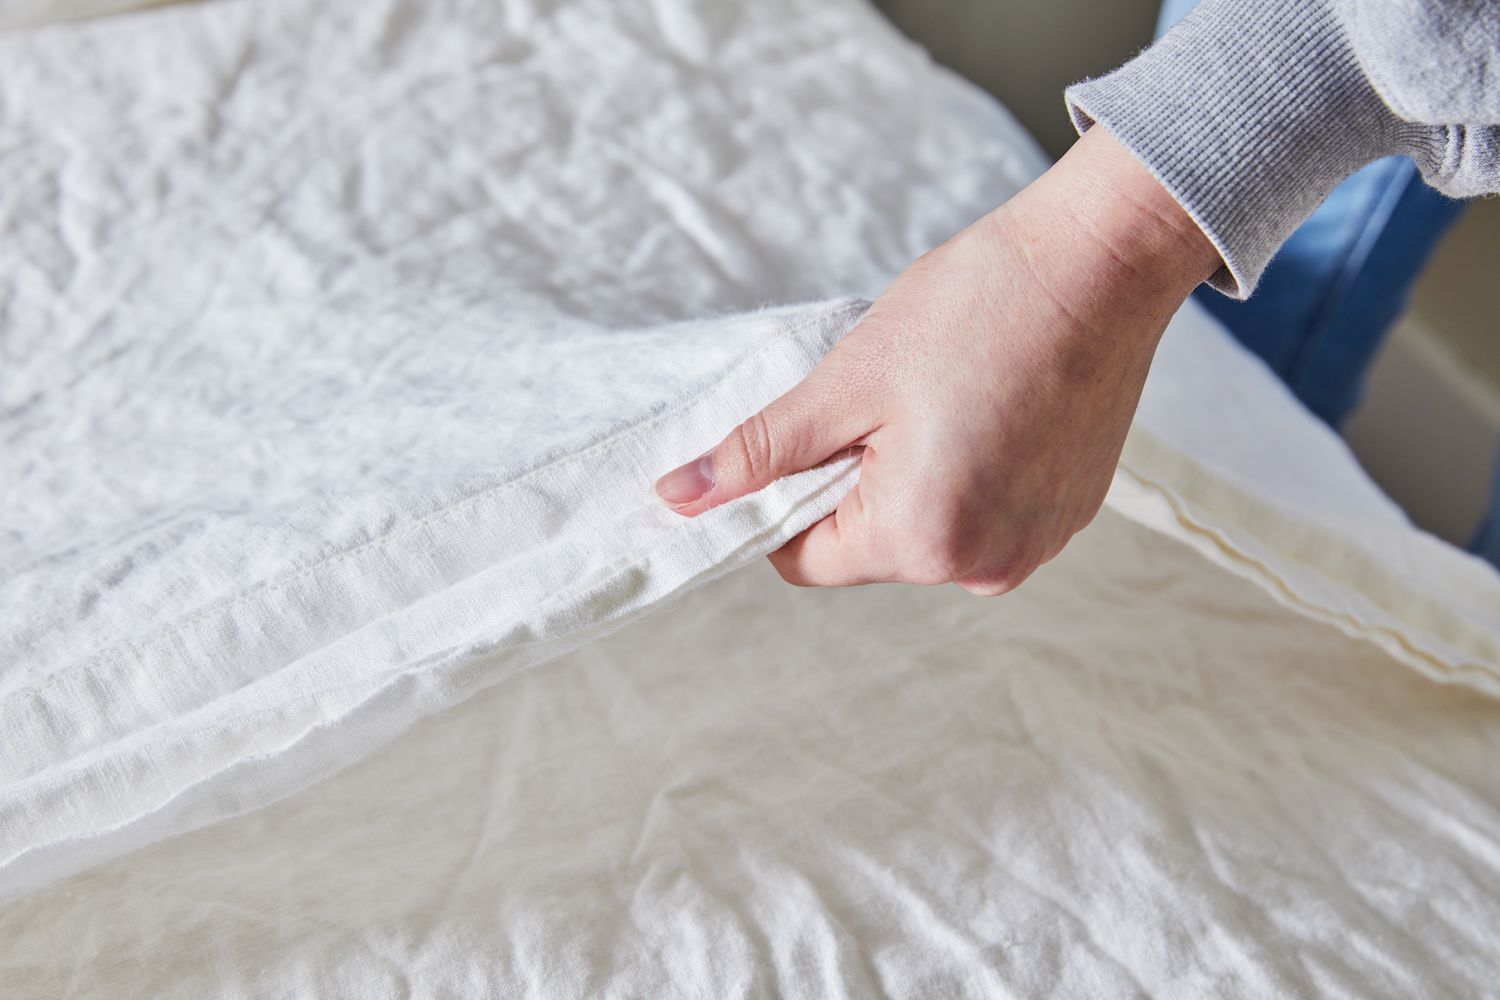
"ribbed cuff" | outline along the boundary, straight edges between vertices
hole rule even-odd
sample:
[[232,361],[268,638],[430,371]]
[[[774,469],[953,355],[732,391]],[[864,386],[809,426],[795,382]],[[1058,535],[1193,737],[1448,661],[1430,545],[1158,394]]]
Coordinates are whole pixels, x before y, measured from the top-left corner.
[[1277,249],[1340,181],[1368,162],[1392,153],[1418,151],[1444,141],[1438,130],[1401,121],[1384,104],[1361,69],[1329,0],[1206,0],[1149,49],[1116,71],[1067,88],[1065,96],[1074,123],[1081,133],[1097,121],[1156,176],[1219,250],[1225,264],[1209,283],[1234,298],[1247,298]]

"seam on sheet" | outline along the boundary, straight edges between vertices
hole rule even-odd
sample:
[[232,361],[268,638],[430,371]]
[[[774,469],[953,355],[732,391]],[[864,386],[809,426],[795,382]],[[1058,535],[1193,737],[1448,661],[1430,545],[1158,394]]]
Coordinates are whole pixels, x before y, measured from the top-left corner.
[[[412,663],[370,675],[374,688],[340,714],[318,720],[280,747],[237,760],[195,780],[142,812],[103,828],[48,841],[48,847],[67,846],[116,833],[164,809],[193,790],[211,782],[231,768],[246,763],[262,763],[280,758],[342,721],[402,679],[492,654],[502,641],[494,638],[432,653]],[[743,555],[782,533],[785,526],[809,505],[819,501],[859,469],[855,463],[806,495],[794,498],[784,511],[748,538],[721,553],[712,565],[676,579],[649,605],[596,622],[565,639],[540,637],[518,648],[523,651],[561,642],[573,648],[646,617],[686,591],[731,569],[743,561]],[[608,591],[649,555],[666,556],[689,547],[693,535],[679,533],[643,550],[632,560],[624,560],[607,577],[549,595],[530,611],[543,615],[571,601]],[[170,734],[178,742],[285,709],[286,702],[226,718],[218,723]],[[460,696],[446,707],[451,707],[538,664],[534,662],[514,668]],[[309,701],[362,686],[358,681],[319,690],[301,699]],[[0,860],[0,874],[25,858],[29,849],[25,848]],[[423,720],[446,709],[441,707],[408,721],[391,736],[398,736]],[[107,767],[117,762],[120,755],[105,753],[113,744],[106,744],[98,753]],[[261,804],[268,805],[298,792],[306,785]],[[40,775],[7,788],[7,793],[36,779]],[[625,518],[645,508],[631,508]]]
[[778,343],[785,342],[841,313],[863,313],[869,304],[855,297],[815,306],[813,312],[791,318],[773,335],[745,350],[704,382],[657,411],[626,424],[593,444],[570,451],[565,444],[500,483],[492,483],[472,494],[430,511],[417,519],[339,550],[308,564],[231,594],[139,636],[116,639],[55,671],[38,682],[6,693],[5,702],[41,696],[84,670],[117,668],[128,651],[140,654],[180,633],[183,629],[258,597],[277,592],[372,549],[376,549],[481,502],[491,501],[549,469],[616,446],[625,439],[641,436],[711,396],[712,391]]
[[[1142,485],[1149,484],[1165,495],[1174,514],[1213,534],[1221,547],[1236,554],[1241,560],[1257,566],[1290,589],[1293,585],[1268,565],[1239,546],[1228,534],[1208,526],[1207,518],[1192,519],[1190,493],[1165,485],[1172,476],[1147,474],[1139,467],[1167,463],[1192,469],[1207,487],[1200,505],[1223,519],[1219,511],[1224,502],[1215,493],[1229,494],[1228,499],[1251,504],[1252,509],[1283,522],[1312,526],[1274,504],[1257,498],[1147,430],[1133,427],[1119,466]],[[1410,626],[1413,630],[1443,637],[1455,631],[1464,638],[1451,643],[1463,656],[1472,657],[1482,670],[1495,674],[1482,654],[1466,647],[1472,632],[1487,651],[1495,644],[1495,635],[1483,629],[1476,632],[1465,618],[1446,615],[1446,609],[1412,592],[1386,569],[1386,564],[1357,546],[1344,545],[1339,548],[1355,555],[1359,569],[1376,574],[1424,608],[1443,617],[1434,625]],[[1357,578],[1349,579],[1348,573],[1334,574],[1302,548],[1276,554],[1333,585],[1358,595],[1376,611],[1399,623],[1407,620],[1406,608],[1393,606],[1390,599],[1369,592]],[[1470,554],[1453,550],[1451,556],[1480,564],[1491,575],[1492,569]],[[1360,629],[1381,630],[1381,626],[1360,624]],[[1300,598],[1313,607],[1322,607],[1311,598]]]
[[[710,566],[669,585],[660,598],[649,606],[639,608],[619,618],[605,618],[567,638],[585,637],[622,627],[630,621],[643,618],[690,587],[713,578],[740,558],[742,554],[755,549],[769,537],[774,537],[796,514],[834,488],[858,468],[852,466],[806,496],[795,499],[785,511],[748,539],[727,550]],[[610,590],[645,558],[670,555],[686,547],[689,536],[679,534],[642,550],[603,577],[571,589],[555,592],[528,610],[535,615],[551,614],[558,606]],[[409,663],[370,674],[365,680],[377,682],[437,669],[446,661],[486,656],[496,651],[503,640],[493,638],[435,651]],[[219,730],[223,724],[246,721],[285,708],[286,702],[227,717],[212,726],[201,726],[172,735],[176,737],[194,736]],[[320,688],[304,697],[309,699],[350,690],[360,686],[363,680]],[[560,641],[556,638],[539,638],[520,647],[524,649]],[[250,759],[264,759],[271,755],[265,754]],[[509,625],[521,620],[513,617]]]
[[775,345],[842,313],[863,312],[869,305],[858,298],[849,298],[792,319],[774,335],[744,351],[710,379],[660,410],[629,423],[591,445],[572,451],[564,445],[501,482],[490,484],[463,498],[434,508],[419,518],[321,557],[313,562],[259,582],[155,628],[143,636],[114,639],[48,675],[40,683],[12,690],[3,701],[43,695],[76,673],[101,666],[116,667],[127,650],[140,653],[180,633],[185,628],[237,606],[250,598],[274,593],[371,549],[383,546],[419,529],[440,521],[473,504],[483,503],[518,487],[548,469],[617,446],[622,440],[639,436],[705,400],[718,386]]
[[[1385,638],[1408,655],[1420,671],[1439,683],[1452,683],[1460,679],[1473,680],[1476,686],[1500,696],[1495,669],[1480,662],[1449,664],[1416,646],[1404,635],[1392,627],[1366,623],[1348,613],[1331,609],[1299,593],[1292,584],[1263,562],[1237,546],[1228,538],[1207,524],[1194,519],[1185,501],[1169,488],[1122,463],[1119,469],[1140,487],[1163,500],[1178,524],[1188,533],[1209,543],[1229,561],[1245,570],[1241,575],[1251,580],[1286,606],[1308,617],[1334,627],[1350,637],[1367,641],[1389,655],[1397,655],[1378,639]],[[1389,610],[1377,604],[1377,609],[1395,617]]]

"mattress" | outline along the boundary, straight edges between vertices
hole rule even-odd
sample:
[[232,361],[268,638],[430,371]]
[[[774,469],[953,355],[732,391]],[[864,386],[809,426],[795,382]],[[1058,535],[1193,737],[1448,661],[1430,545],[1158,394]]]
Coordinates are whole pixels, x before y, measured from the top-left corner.
[[7,996],[578,995],[1480,994],[1500,963],[1486,932],[1500,911],[1500,582],[1489,568],[1416,531],[1263,369],[1190,305],[1169,329],[1101,519],[1019,594],[987,602],[951,589],[793,593],[755,562],[835,504],[858,470],[835,462],[691,521],[660,509],[649,483],[803,376],[905,262],[1025,184],[1045,164],[1004,109],[937,68],[860,3],[379,3],[225,0],[18,33],[0,40],[3,328],[7,506],[0,514],[0,982]]

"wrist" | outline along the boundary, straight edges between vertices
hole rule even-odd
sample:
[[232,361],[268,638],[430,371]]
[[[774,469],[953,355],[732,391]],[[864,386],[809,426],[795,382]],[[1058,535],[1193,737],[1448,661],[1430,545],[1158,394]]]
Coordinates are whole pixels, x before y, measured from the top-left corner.
[[991,214],[988,229],[998,251],[996,259],[1018,259],[1025,264],[1029,285],[1050,300],[1064,321],[1049,325],[1048,340],[1069,350],[1064,341],[1094,353],[1150,356],[1168,320],[1192,290],[1222,266],[1218,251],[1177,202],[1135,158],[1100,128],[1081,138],[1069,152],[1032,185]]
[[1218,250],[1188,213],[1144,165],[1102,128],[1096,127],[1080,138],[1048,174],[1056,173],[1057,190],[1053,192],[1078,236],[1097,242],[1115,263],[1107,268],[1106,279],[1114,277],[1182,298],[1223,266]]

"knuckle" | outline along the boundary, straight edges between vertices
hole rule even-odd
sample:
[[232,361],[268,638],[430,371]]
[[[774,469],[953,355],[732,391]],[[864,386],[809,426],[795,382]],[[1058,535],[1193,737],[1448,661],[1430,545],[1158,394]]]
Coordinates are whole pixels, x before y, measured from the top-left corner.
[[968,592],[981,596],[988,597],[1002,596],[1014,589],[1014,585],[1007,581],[984,578],[957,580],[958,585]]
[[1069,538],[1090,525],[1103,507],[1103,495],[1081,509],[1073,519],[1070,525],[1071,530],[1068,534]]
[[1004,587],[1007,592],[1016,589],[1036,570],[1039,560],[1028,552],[1014,556],[1000,563],[989,575],[996,583]]
[[778,573],[783,582],[793,587],[801,589],[814,589],[818,585],[807,578],[788,570],[778,569]]
[[1043,560],[1034,542],[1026,540],[999,559],[987,561],[982,569],[957,582],[971,592],[987,596],[998,596],[1014,591],[1035,571]]
[[782,549],[770,554],[768,559],[778,576],[786,583],[794,587],[805,588],[814,586],[801,571],[795,562]]
[[936,584],[951,582],[964,576],[969,558],[968,548],[954,531],[946,527],[930,534],[916,546],[908,571],[909,583]]
[[748,480],[758,482],[771,477],[774,473],[777,453],[769,421],[763,411],[752,416],[739,425],[732,437],[743,472]]

